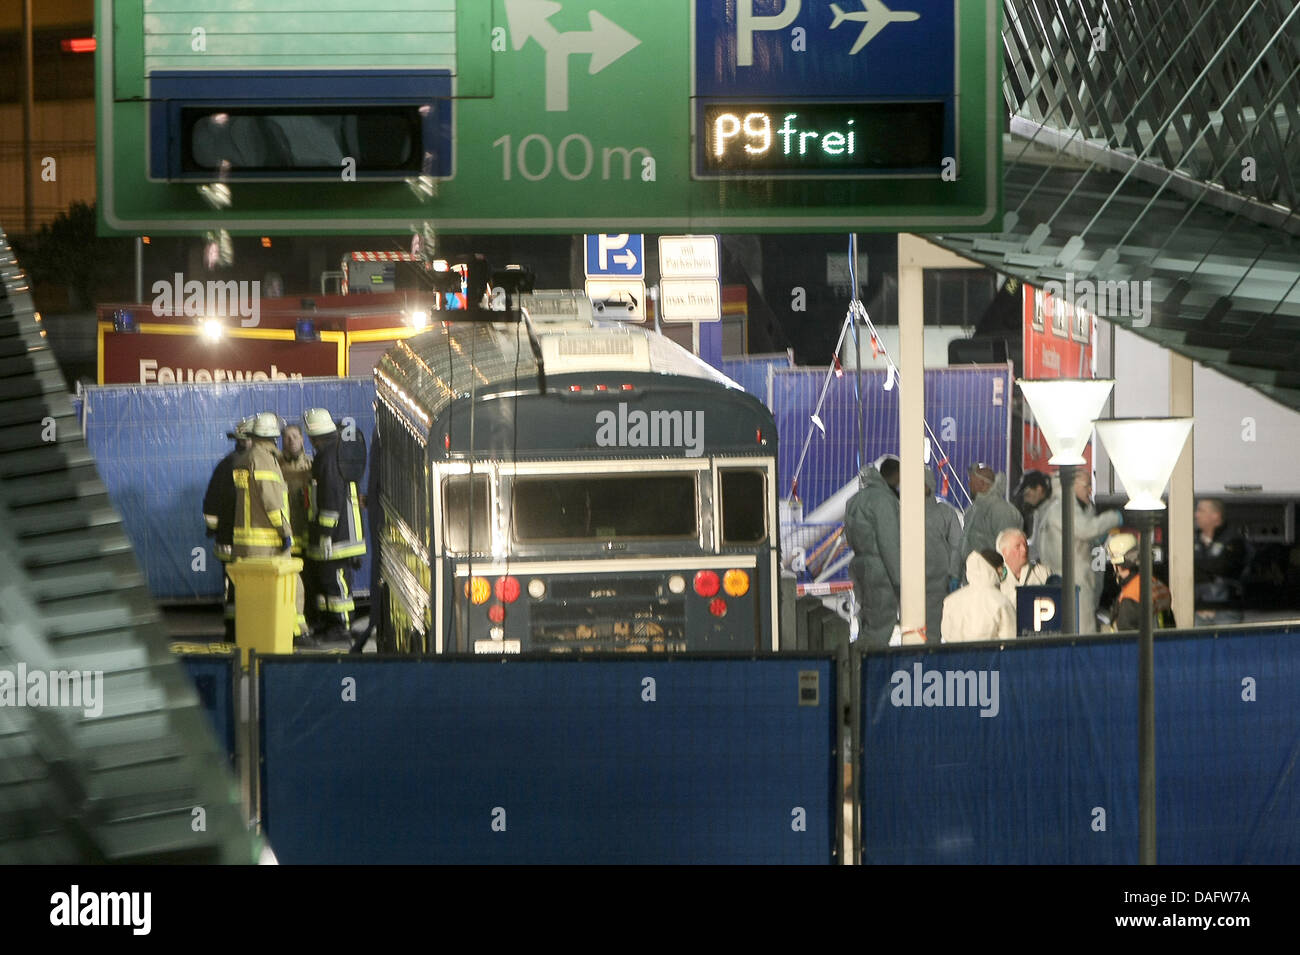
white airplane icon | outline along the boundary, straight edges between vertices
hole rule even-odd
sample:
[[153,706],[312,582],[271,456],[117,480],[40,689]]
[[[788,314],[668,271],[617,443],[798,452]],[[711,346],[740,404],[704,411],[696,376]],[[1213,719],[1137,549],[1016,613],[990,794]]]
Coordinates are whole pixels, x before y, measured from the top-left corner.
[[888,25],[893,22],[909,22],[919,20],[920,14],[914,11],[892,11],[880,0],[861,0],[864,10],[859,12],[845,13],[837,3],[829,4],[835,15],[830,29],[835,29],[845,20],[864,23],[862,30],[849,54],[854,55]]

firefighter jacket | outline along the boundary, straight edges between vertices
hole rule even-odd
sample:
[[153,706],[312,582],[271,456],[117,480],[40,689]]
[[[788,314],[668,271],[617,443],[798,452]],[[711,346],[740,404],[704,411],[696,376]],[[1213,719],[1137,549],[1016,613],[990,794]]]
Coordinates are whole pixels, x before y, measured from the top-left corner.
[[315,438],[316,454],[312,464],[312,479],[308,510],[309,541],[306,557],[323,562],[362,557],[366,552],[354,469],[344,457],[340,437]]
[[205,524],[209,535],[215,537],[215,553],[223,563],[232,560],[232,533],[234,524],[236,496],[233,475],[234,461],[242,454],[237,448],[228,454],[215,466],[205,493],[202,506]]
[[247,548],[270,548],[276,551],[283,550],[283,537],[291,528],[286,487],[272,442],[257,439],[249,450],[235,460],[233,474],[236,503],[233,536],[234,556],[258,556],[247,552]]
[[311,478],[311,457],[304,451],[294,458],[289,458],[281,452],[278,457],[282,473],[287,489],[289,501],[289,511],[294,540],[293,554],[300,557],[308,539],[308,528],[307,515]]

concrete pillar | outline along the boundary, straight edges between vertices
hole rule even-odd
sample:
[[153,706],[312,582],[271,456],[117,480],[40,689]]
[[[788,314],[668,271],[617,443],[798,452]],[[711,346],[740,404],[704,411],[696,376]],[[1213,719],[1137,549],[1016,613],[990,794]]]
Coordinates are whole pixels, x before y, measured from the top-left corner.
[[[1179,628],[1194,626],[1194,591],[1193,552],[1195,531],[1193,521],[1194,499],[1194,450],[1195,432],[1193,428],[1171,477],[1168,507],[1169,538],[1168,545],[1168,568],[1174,615]],[[1170,378],[1169,395],[1169,414],[1175,417],[1189,417],[1194,415],[1194,361],[1171,351],[1169,355]]]
[[909,631],[919,632],[925,626],[924,441],[924,304],[923,269],[928,268],[979,268],[983,266],[934,245],[917,235],[900,234],[898,241],[898,274],[900,343],[898,361],[900,457],[900,569],[901,573],[900,620],[905,642],[913,642],[917,639]]
[[923,271],[924,251],[929,244],[913,236],[899,234],[898,288],[900,344],[898,357],[900,492],[900,623],[905,639],[910,641],[909,631],[920,631],[925,625],[924,453],[924,378]]

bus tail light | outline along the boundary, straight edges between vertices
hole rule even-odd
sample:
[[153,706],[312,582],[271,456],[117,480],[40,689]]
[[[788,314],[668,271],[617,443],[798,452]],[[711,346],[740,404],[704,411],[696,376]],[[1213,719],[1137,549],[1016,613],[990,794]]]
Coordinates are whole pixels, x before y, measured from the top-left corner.
[[492,586],[486,578],[475,576],[465,583],[465,592],[474,605],[481,605],[487,602],[491,594]]
[[505,576],[497,579],[494,586],[494,591],[497,599],[507,604],[514,602],[520,597],[521,587],[518,579],[512,576]]
[[671,575],[667,582],[669,592],[676,595],[684,592],[686,588],[686,582],[684,578],[678,574]]
[[720,597],[716,597],[709,602],[709,612],[716,617],[722,617],[726,615],[727,609],[725,600]]
[[490,622],[494,624],[502,624],[506,615],[505,607],[501,604],[494,604],[488,608],[487,615]]
[[711,570],[701,570],[695,575],[693,584],[695,591],[699,596],[707,598],[713,597],[718,593],[720,583],[717,573]]
[[737,597],[743,596],[748,592],[750,584],[749,575],[742,569],[731,569],[726,571],[723,577],[723,589],[728,596]]

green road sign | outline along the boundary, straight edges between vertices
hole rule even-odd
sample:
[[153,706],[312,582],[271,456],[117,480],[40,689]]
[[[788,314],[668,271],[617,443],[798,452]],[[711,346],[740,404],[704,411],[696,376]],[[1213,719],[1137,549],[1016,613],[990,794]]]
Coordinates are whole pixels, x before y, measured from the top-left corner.
[[984,229],[1000,215],[1000,3],[992,0],[854,0],[390,0],[368,6],[352,0],[276,0],[273,12],[256,12],[243,0],[97,0],[97,89],[101,226],[111,233],[395,233],[428,224],[445,232],[583,232],[948,231]]

